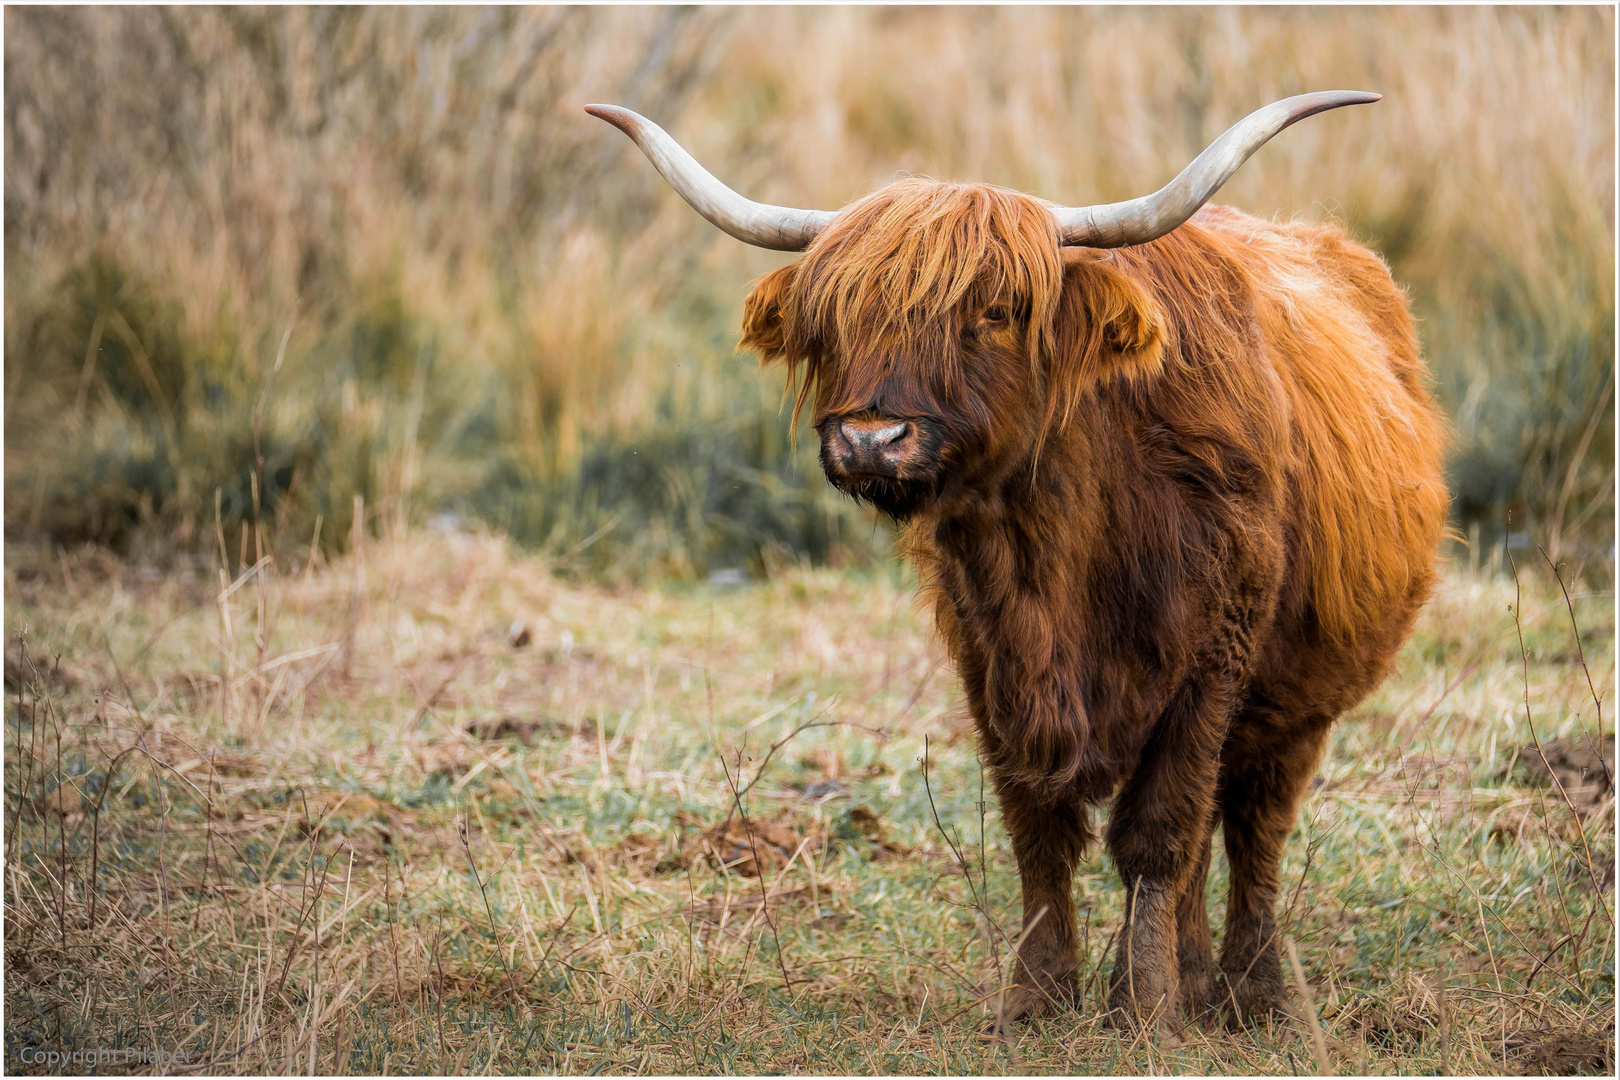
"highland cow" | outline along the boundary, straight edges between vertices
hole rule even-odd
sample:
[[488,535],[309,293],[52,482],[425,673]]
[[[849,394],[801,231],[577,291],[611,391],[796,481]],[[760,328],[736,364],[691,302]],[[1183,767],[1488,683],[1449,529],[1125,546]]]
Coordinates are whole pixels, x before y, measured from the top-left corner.
[[[808,406],[828,480],[897,520],[963,687],[1021,873],[1025,933],[1004,1015],[1015,1019],[1074,998],[1077,966],[1072,871],[1092,840],[1091,806],[1109,804],[1105,840],[1126,892],[1110,987],[1110,1018],[1132,1024],[1218,1008],[1239,1021],[1278,1008],[1283,992],[1275,916],[1280,854],[1333,723],[1381,680],[1430,590],[1448,503],[1441,467],[1445,428],[1429,396],[1409,308],[1382,261],[1332,225],[1270,222],[1204,203],[1252,152],[1295,119],[1378,96],[1332,91],[1279,101],[1234,126],[1159,193],[1126,203],[1070,209],[988,185],[901,179],[835,213],[763,206],[729,191],[651,122],[615,106],[588,107],[632,137],[683,197],[717,226],[746,243],[805,254],[757,282],[746,301],[742,343],[799,377],[797,408]],[[1221,957],[1215,961],[1204,897],[1215,824],[1221,824],[1231,880]]]

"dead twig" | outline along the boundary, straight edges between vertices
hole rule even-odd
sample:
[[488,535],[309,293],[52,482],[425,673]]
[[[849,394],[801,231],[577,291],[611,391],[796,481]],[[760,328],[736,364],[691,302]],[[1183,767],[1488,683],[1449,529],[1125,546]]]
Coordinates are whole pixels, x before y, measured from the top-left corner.
[[1534,725],[1530,701],[1528,653],[1524,641],[1520,617],[1521,587],[1516,564],[1509,550],[1508,558],[1515,585],[1514,619],[1522,665],[1523,700],[1527,723],[1536,751],[1561,798],[1569,810],[1580,840],[1586,867],[1592,882],[1594,895],[1612,922],[1613,916],[1603,896],[1603,887],[1594,866],[1583,822],[1560,778],[1548,760]]
[[450,672],[440,683],[429,697],[425,699],[412,721],[411,726],[415,727],[435,708],[440,698],[451,683],[461,672],[473,654],[473,647],[467,647]]
[[[764,865],[757,852],[756,831],[749,821],[742,804],[741,795],[722,756],[721,765],[733,797],[734,806],[742,821],[745,834],[748,838],[754,864],[760,873],[761,896],[761,908],[764,919],[771,930],[782,975],[785,992],[793,998],[793,983],[787,968],[777,928],[769,909],[768,896],[768,886],[764,873]],[[739,776],[742,764],[739,758]]]
[[980,882],[975,886],[973,871],[963,853],[959,843],[943,825],[932,792],[929,770],[929,738],[924,735],[924,753],[921,760],[921,772],[933,822],[956,861],[967,883],[971,899],[969,907],[977,913],[986,941],[986,959],[993,978],[1001,971],[997,939],[1009,943],[1005,931],[989,912],[986,861],[984,850],[984,811],[982,762],[980,777]]
[[1311,1032],[1314,1053],[1320,1076],[1334,1076],[1327,1052],[1324,1038],[1314,1003],[1314,999],[1300,963],[1294,942],[1290,937],[1285,943],[1287,954],[1301,999],[1301,1004]]
[[[745,796],[762,778],[773,755],[795,737],[804,731],[815,728],[844,726],[856,728],[876,735],[882,738],[887,738],[888,733],[881,729],[875,729],[852,721],[842,720],[821,721],[813,720],[800,725],[769,748],[763,758],[754,778],[740,790],[740,796]],[[834,702],[830,699],[828,703],[818,715],[822,715]]]
[[[1603,730],[1601,697],[1596,690],[1586,659],[1579,626],[1570,595],[1558,567],[1543,547],[1539,549],[1557,581],[1570,618],[1572,634],[1583,673],[1595,706],[1597,738],[1601,742],[1603,738]],[[1600,751],[1599,758],[1606,782],[1612,790],[1614,785],[1607,755]]]

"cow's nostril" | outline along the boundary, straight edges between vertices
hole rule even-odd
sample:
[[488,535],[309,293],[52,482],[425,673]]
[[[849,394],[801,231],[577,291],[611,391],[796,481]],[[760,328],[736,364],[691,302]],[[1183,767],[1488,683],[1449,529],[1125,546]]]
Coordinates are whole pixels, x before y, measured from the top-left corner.
[[901,422],[870,432],[870,440],[874,446],[886,446],[904,437],[909,429],[909,424]]
[[863,428],[847,422],[840,422],[840,433],[852,449],[867,451],[877,450],[893,444],[907,435],[910,430],[910,423],[903,421],[879,428]]

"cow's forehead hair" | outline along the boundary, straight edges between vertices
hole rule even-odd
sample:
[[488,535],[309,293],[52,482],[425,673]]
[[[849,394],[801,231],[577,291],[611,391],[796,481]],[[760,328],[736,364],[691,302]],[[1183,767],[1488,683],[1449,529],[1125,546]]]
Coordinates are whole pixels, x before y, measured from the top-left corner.
[[995,301],[1018,304],[1034,328],[1048,325],[1057,301],[1063,273],[1056,222],[1045,203],[1021,193],[984,184],[952,184],[921,178],[905,177],[844,208],[807,251],[798,269],[791,323],[849,352],[860,352],[878,341],[919,346],[950,330],[963,307]]

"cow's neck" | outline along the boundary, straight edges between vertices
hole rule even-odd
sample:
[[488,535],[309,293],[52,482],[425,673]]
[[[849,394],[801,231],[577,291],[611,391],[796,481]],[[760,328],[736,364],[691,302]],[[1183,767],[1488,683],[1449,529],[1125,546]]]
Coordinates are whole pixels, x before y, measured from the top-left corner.
[[930,542],[918,553],[921,559],[934,562],[941,581],[950,583],[949,597],[959,616],[1005,625],[1009,616],[1015,624],[1034,619],[1047,627],[1060,611],[1072,614],[1085,573],[1091,545],[1085,493],[1092,485],[1083,464],[1049,446],[1037,461],[1028,458],[962,498],[932,523]]
[[920,559],[959,564],[985,602],[1011,599],[1014,594],[1058,596],[1066,590],[1064,575],[1085,561],[1100,528],[1098,479],[1105,474],[1095,463],[1115,450],[1093,432],[1109,430],[1109,426],[1088,415],[1062,433],[999,464],[994,471],[953,486],[923,528],[928,540],[916,553]]
[[934,603],[937,623],[984,737],[1023,739],[1031,729],[1061,727],[1086,743],[1072,789],[1085,798],[1102,798],[1111,790],[1120,753],[1129,753],[1114,730],[1117,716],[1145,712],[1134,687],[1157,660],[1141,653],[1133,623],[1154,623],[1167,606],[1163,597],[1122,586],[1108,567],[1137,565],[1158,540],[1119,532],[1131,516],[1120,511],[1136,496],[1117,478],[1133,475],[1122,458],[1130,454],[1130,418],[1117,414],[1076,416],[1066,435],[1049,441],[1036,462],[1031,455],[986,483],[977,477],[967,493],[942,504],[937,514],[908,528],[908,547]]

